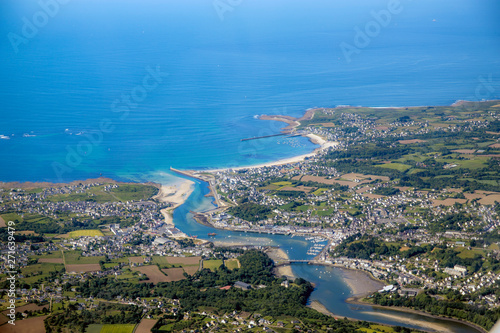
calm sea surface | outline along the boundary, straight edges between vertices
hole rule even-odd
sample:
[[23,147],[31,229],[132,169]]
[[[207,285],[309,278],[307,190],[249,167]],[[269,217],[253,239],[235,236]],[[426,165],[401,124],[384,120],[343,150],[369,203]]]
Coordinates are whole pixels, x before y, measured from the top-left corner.
[[394,8],[389,0],[344,1],[242,0],[220,8],[227,0],[204,1],[75,0],[47,9],[52,16],[46,14],[36,0],[3,0],[0,5],[0,91],[1,109],[0,134],[11,139],[0,139],[0,155],[3,159],[0,174],[1,181],[70,180],[104,175],[113,177],[140,178],[151,172],[165,171],[171,166],[179,168],[209,168],[255,164],[309,152],[315,147],[305,139],[286,140],[279,137],[241,143],[242,138],[278,132],[282,123],[255,120],[255,115],[276,113],[298,116],[310,107],[344,105],[389,106],[450,104],[459,99],[495,98],[500,96],[500,24],[497,18],[500,8],[498,1],[448,0],[401,1]]
[[[250,1],[71,0],[67,1],[3,0],[0,5],[0,120],[0,181],[67,181],[103,175],[118,179],[173,181],[169,168],[215,168],[256,164],[310,152],[315,146],[303,138],[286,139],[279,137],[242,142],[242,138],[278,133],[281,123],[255,119],[260,114],[301,115],[306,109],[317,106],[356,105],[373,106],[448,105],[459,99],[478,100],[500,98],[500,4],[496,0],[386,1],[375,0],[333,1],[254,0]],[[193,209],[209,209],[211,202],[199,195],[206,187],[199,183],[189,201],[175,212],[175,219],[186,233],[204,235],[208,228],[194,224],[188,213]],[[344,305],[345,315],[326,299],[327,291],[347,287],[333,278],[325,283],[307,266],[295,267],[298,274],[318,283],[318,292],[312,295],[340,314],[354,317],[358,311]],[[279,245],[296,257],[306,257],[307,241],[281,236],[252,238],[254,243]],[[226,239],[246,238],[247,235],[219,232],[218,237]]]

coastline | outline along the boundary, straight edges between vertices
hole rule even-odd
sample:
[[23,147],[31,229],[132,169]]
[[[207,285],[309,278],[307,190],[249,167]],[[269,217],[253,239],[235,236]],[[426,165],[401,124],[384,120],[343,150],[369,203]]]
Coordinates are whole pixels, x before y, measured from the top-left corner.
[[[301,136],[309,138],[312,143],[321,146],[313,150],[313,152],[288,158],[281,159],[276,161],[263,163],[255,165],[244,166],[203,170],[201,171],[211,173],[231,170],[235,170],[233,171],[256,169],[265,167],[278,166],[301,162],[307,159],[315,156],[328,148],[337,146],[340,142],[328,141],[315,134],[309,133],[307,134],[300,134]],[[276,115],[263,115],[258,118],[262,120],[267,120],[280,121],[285,123],[288,125],[280,130],[282,134],[291,134],[297,127],[301,125],[300,121],[312,119],[317,109],[308,109],[302,117],[296,118],[290,116]]]
[[307,307],[311,308],[323,314],[336,318],[340,316],[337,316],[333,313],[328,310],[320,301],[316,300],[312,300],[311,302]]
[[[483,332],[487,332],[475,324],[451,318],[436,316],[424,312],[406,308],[386,307],[375,305],[362,301],[362,297],[366,292],[366,287],[352,276],[362,273],[372,280],[380,282],[374,278],[368,272],[341,267],[343,271],[352,272],[343,277],[343,281],[348,285],[354,295],[346,300],[347,303],[367,305],[377,308],[381,308],[410,313],[414,313],[425,316],[436,318],[442,320],[458,322],[472,327]],[[161,210],[162,213],[168,226],[175,227],[172,215],[174,210],[184,203],[194,190],[193,186],[194,182],[190,180],[186,180],[177,186],[155,185],[161,189],[153,198],[166,203],[172,204],[172,206]],[[214,170],[200,170],[197,172],[206,172],[228,170],[252,169],[269,166],[281,165],[300,162],[308,157],[314,156],[324,149],[334,146],[339,143],[333,142],[329,142],[317,135],[313,134],[302,135],[309,138],[312,142],[321,146],[317,148],[311,153],[277,161],[248,167],[229,168]],[[310,307],[322,313],[335,316],[332,312],[328,311],[325,306],[316,300],[312,300]],[[291,265],[276,267],[276,274],[289,276],[295,278],[293,274]],[[88,179],[84,182],[102,182],[123,183],[107,178]],[[397,318],[399,321],[407,323],[403,320],[404,315],[399,316],[394,314],[390,314],[374,313],[374,314],[391,318]],[[240,246],[249,245],[240,242],[230,243],[232,242],[216,241],[214,243],[222,244],[232,246]],[[187,176],[203,180],[211,185],[211,180],[200,178],[192,175]],[[76,181],[68,184],[62,184],[59,186],[66,186],[69,184],[77,184],[81,182]],[[6,184],[24,184],[15,182],[13,183],[0,183],[0,187]],[[322,265],[326,265],[336,267],[340,267],[326,263],[316,263]],[[279,247],[276,251],[282,251],[286,258],[289,258]],[[221,229],[239,231],[228,228],[221,228]],[[44,183],[31,183],[28,185],[35,184],[46,184]],[[438,331],[443,331],[440,325]],[[212,226],[208,221],[206,225]],[[11,187],[19,187],[21,186],[15,185]],[[351,320],[356,320],[358,319],[347,318]]]
[[[289,257],[285,251],[278,247],[270,247],[265,253],[272,259],[275,264],[279,264],[280,261],[288,261]],[[298,277],[293,273],[291,265],[284,265],[282,266],[278,266],[274,268],[273,272],[277,277],[281,277],[285,276],[289,279],[294,279]]]
[[171,185],[161,185],[158,193],[152,198],[162,202],[167,203],[172,206],[165,208],[160,211],[164,217],[166,223],[168,227],[175,227],[173,220],[173,211],[177,208],[184,203],[194,190],[194,182],[186,179],[179,184]]
[[11,188],[30,189],[41,188],[56,187],[75,186],[81,184],[103,183],[118,184],[142,184],[158,186],[156,183],[150,182],[143,183],[131,182],[127,182],[117,181],[113,179],[105,177],[100,177],[98,178],[91,178],[83,180],[77,180],[65,183],[39,182],[29,182],[31,181],[23,182],[0,182],[0,188]]
[[[375,309],[383,309],[396,311],[406,313],[416,314],[432,318],[446,321],[450,321],[463,324],[471,327],[480,332],[485,333],[489,333],[485,329],[473,323],[467,321],[461,320],[454,318],[435,315],[426,312],[405,307],[400,307],[386,306],[378,305],[363,301],[363,297],[351,297],[346,299],[346,303],[352,304],[363,305],[367,305],[372,307]],[[372,314],[392,319],[396,319],[406,323],[402,318],[406,318],[403,315],[399,316],[385,313],[369,312]],[[418,321],[419,325],[425,326],[428,325],[429,327],[434,329],[430,324],[426,322],[422,322]],[[443,332],[443,326],[439,325],[433,325],[438,327],[437,332]],[[408,319],[407,323],[417,322],[413,318],[412,320]]]
[[248,170],[261,168],[266,167],[279,166],[283,165],[296,163],[301,162],[307,159],[315,156],[321,152],[331,147],[337,146],[340,143],[331,141],[327,141],[315,134],[308,134],[302,136],[308,137],[312,143],[321,145],[319,147],[313,150],[313,152],[292,157],[288,158],[281,159],[276,161],[263,163],[255,165],[244,166],[238,167],[232,167],[216,169],[201,170],[209,173],[231,170],[237,171],[240,170]]
[[350,298],[365,297],[379,290],[384,287],[386,283],[374,278],[370,273],[365,271],[346,268],[345,267],[333,266],[341,269],[342,274],[342,278],[345,283],[351,290],[351,294]]

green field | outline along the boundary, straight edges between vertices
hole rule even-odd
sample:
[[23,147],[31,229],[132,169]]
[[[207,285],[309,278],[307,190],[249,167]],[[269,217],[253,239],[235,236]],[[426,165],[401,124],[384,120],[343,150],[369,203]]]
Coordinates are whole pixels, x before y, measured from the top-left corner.
[[101,333],[131,333],[133,332],[136,325],[134,324],[104,324],[100,332]]
[[[159,268],[171,268],[172,266],[173,265],[169,263],[166,256],[153,256],[152,258],[152,262],[153,264],[157,264],[161,267]],[[176,267],[177,267],[181,265],[176,265]]]
[[24,275],[23,282],[28,283],[33,283],[49,276],[50,272],[58,272],[64,269],[64,264],[43,263],[39,263],[41,264],[36,264],[27,266],[21,269],[21,273]]
[[102,324],[90,324],[85,331],[85,333],[100,333],[104,325]]
[[292,182],[286,181],[282,181],[278,182],[272,183],[272,185],[283,186],[287,186],[292,185]]
[[311,193],[317,196],[321,195],[323,192],[329,190],[325,188],[319,188],[313,192]]
[[86,193],[70,194],[63,194],[51,196],[48,201],[58,202],[63,201],[92,201],[100,203],[122,201],[120,202],[131,201],[144,200],[148,199],[157,193],[158,189],[154,186],[138,184],[120,184],[119,187],[106,191],[104,189],[104,185],[93,187],[87,190]]
[[69,233],[69,237],[72,238],[85,237],[90,236],[88,237],[104,236],[102,232],[100,230],[96,229],[91,229],[89,230],[82,230],[72,231]]
[[227,259],[229,260],[225,260],[224,265],[230,270],[234,270],[232,269],[238,268],[240,267],[238,259]]
[[363,331],[361,332],[372,333],[380,333],[384,332],[389,333],[395,332],[393,328],[388,326],[378,325],[370,325],[370,328],[360,328],[359,330]]
[[313,217],[314,215],[321,216],[328,216],[333,214],[335,210],[334,208],[330,208],[326,210],[316,210],[312,213]]
[[411,168],[411,166],[405,164],[397,163],[385,163],[387,164],[379,165],[377,166],[383,168],[384,168],[397,170],[403,172]]
[[458,257],[463,258],[461,259],[473,258],[477,255],[481,255],[483,256],[485,255],[485,251],[480,249],[475,249],[469,250],[465,248],[463,248],[461,252],[458,255]]
[[39,259],[44,258],[62,258],[62,254],[61,251],[57,250],[59,251],[55,251],[48,253],[50,252],[45,253],[42,255],[33,256],[33,258]]
[[455,159],[436,159],[436,161],[451,164],[457,164],[458,168],[475,169],[484,168],[486,165],[486,158],[477,156],[476,157],[469,159],[461,159],[463,160]]
[[0,215],[5,221],[7,223],[9,221],[14,221],[16,220],[21,221],[24,219],[21,216],[15,213],[6,213],[8,214],[4,214]]
[[215,259],[211,260],[204,260],[203,263],[203,268],[207,268],[213,271],[214,271],[223,264],[223,261],[218,259]]
[[104,261],[106,257],[102,256],[85,257],[81,255],[82,251],[65,251],[64,254],[64,259],[65,264],[69,265],[76,264],[98,264],[100,260]]
[[48,272],[61,270],[64,266],[62,264],[44,263],[39,263],[41,264],[36,264],[27,266],[21,269],[22,274],[27,275],[25,274],[42,273],[48,273]]

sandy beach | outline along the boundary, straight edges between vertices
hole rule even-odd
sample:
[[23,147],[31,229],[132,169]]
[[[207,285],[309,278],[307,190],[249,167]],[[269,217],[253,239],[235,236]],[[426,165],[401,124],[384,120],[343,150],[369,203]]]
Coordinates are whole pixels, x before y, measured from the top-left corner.
[[266,252],[266,253],[274,262],[281,261],[285,261],[289,260],[289,257],[286,252],[281,249],[277,247],[270,247]]
[[322,303],[316,300],[314,300],[307,306],[323,314],[335,317],[338,317],[327,309]]
[[441,325],[423,320],[419,320],[414,318],[406,318],[402,312],[401,316],[397,315],[393,315],[385,313],[375,312],[367,312],[368,314],[382,317],[399,321],[407,324],[418,325],[426,328],[434,332],[453,333],[453,331],[448,329],[445,325]]
[[352,293],[351,297],[359,298],[364,297],[373,293],[381,289],[386,284],[373,278],[369,273],[363,271],[341,268],[342,277],[345,282],[350,288]]
[[248,245],[250,244],[239,241],[233,241],[235,242],[227,241],[215,240],[211,242],[217,247],[227,247],[238,246],[243,247]]
[[184,180],[182,183],[173,185],[161,185],[160,190],[157,195],[152,198],[156,199],[161,202],[169,203],[173,206],[160,210],[165,219],[165,223],[170,227],[174,227],[172,214],[174,210],[185,202],[194,189],[194,182],[189,180]]
[[[238,170],[262,168],[263,167],[277,166],[295,163],[303,161],[307,158],[312,157],[324,150],[338,145],[338,142],[328,141],[317,135],[311,133],[302,136],[308,137],[311,142],[321,146],[310,153],[296,156],[271,162],[248,166],[230,168],[214,169],[207,170],[204,172],[214,172],[225,171],[229,169],[237,171]],[[271,120],[284,122],[289,125],[282,129],[282,133],[291,133],[295,128],[299,126],[301,120],[309,120],[314,117],[315,109],[309,109],[301,118],[296,118],[288,116],[276,115],[263,115],[259,117],[259,119],[266,120]]]
[[[275,264],[279,264],[280,261],[285,261],[289,260],[289,258],[285,251],[281,249],[276,247],[272,247],[267,250],[266,253],[275,263]],[[274,268],[274,274],[279,277],[285,276],[290,279],[294,279],[297,278],[293,273],[292,268],[289,264],[284,266],[279,266]]]
[[289,265],[285,265],[287,266],[281,266],[277,267],[274,269],[274,273],[277,277],[281,277],[286,276],[288,280],[289,279],[293,280],[298,277],[294,275],[292,269],[293,268]]
[[229,169],[234,170],[255,169],[264,167],[277,166],[296,163],[303,161],[307,158],[312,157],[316,155],[320,152],[331,147],[337,146],[339,142],[327,141],[320,137],[314,134],[308,134],[304,136],[309,138],[313,143],[321,145],[320,147],[315,149],[313,152],[306,154],[296,156],[271,162],[248,166],[228,168],[214,169],[206,170],[203,172],[214,172],[225,171]]

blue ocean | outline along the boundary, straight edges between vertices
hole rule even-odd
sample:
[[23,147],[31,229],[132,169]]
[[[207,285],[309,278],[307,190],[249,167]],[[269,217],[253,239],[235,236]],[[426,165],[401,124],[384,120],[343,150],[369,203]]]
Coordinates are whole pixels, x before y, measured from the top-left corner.
[[302,115],[308,108],[347,105],[377,106],[446,105],[460,99],[477,100],[498,98],[500,94],[500,4],[493,0],[391,1],[369,0],[342,1],[182,0],[3,0],[0,5],[2,17],[0,25],[0,120],[0,181],[65,181],[101,176],[137,180],[153,179],[170,167],[206,169],[256,164],[310,152],[316,147],[305,138],[286,139],[281,137],[242,142],[242,138],[278,133],[283,123],[259,120],[257,116],[263,114]]

